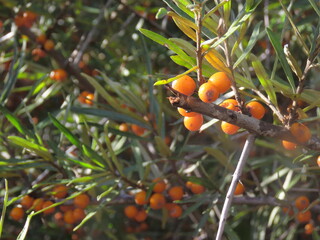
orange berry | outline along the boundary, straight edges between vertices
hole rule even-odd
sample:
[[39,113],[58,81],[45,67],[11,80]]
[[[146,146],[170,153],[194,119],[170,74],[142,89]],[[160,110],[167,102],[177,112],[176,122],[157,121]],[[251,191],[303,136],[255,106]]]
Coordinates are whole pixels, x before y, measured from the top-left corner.
[[202,114],[197,114],[196,116],[192,117],[184,117],[184,126],[190,131],[198,131],[201,127],[203,123],[203,118]]
[[173,81],[172,86],[173,89],[185,95],[189,96],[193,94],[196,88],[196,84],[194,80],[190,77],[187,75],[186,75],[182,77],[177,79],[178,80]]
[[199,97],[202,101],[207,103],[211,103],[216,100],[219,96],[219,92],[217,88],[212,83],[208,82],[203,84],[202,84],[199,89],[198,92]]
[[72,210],[68,210],[68,211],[64,213],[63,219],[65,223],[70,224],[74,224],[76,220],[75,221],[74,215]]
[[84,104],[93,105],[93,101],[92,101],[94,98],[94,94],[87,91],[82,91],[84,92],[81,92],[78,98],[78,100],[79,102]]
[[239,181],[234,192],[234,195],[242,195],[243,194],[245,190],[244,185],[240,182]]
[[124,123],[121,123],[119,126],[119,130],[125,132],[127,132],[129,129],[128,124]]
[[307,210],[309,211],[302,212],[298,212],[298,214],[296,216],[297,221],[301,223],[309,222],[311,219],[311,211]]
[[150,198],[150,206],[151,208],[156,210],[159,209],[163,208],[166,202],[166,200],[164,196],[160,193],[154,193]]
[[180,186],[175,186],[171,188],[170,188],[168,192],[168,194],[174,202],[176,200],[181,200],[184,194],[183,188]]
[[219,93],[225,93],[229,88],[230,90],[231,85],[231,81],[228,76],[225,72],[218,72],[214,74],[209,78],[209,82],[211,82],[217,89]]
[[197,115],[199,113],[193,112],[189,112],[182,108],[178,107],[177,109],[180,114],[185,117],[193,117]]
[[49,39],[45,41],[43,46],[46,51],[50,51],[54,48],[55,44],[56,43],[52,42],[54,41]]
[[28,195],[27,195],[25,196],[21,199],[20,205],[21,204],[25,209],[29,209],[33,204],[34,200],[34,198],[33,198]]
[[191,181],[187,181],[185,185],[187,188],[191,189],[193,184]]
[[[42,206],[43,209],[51,206],[53,203],[52,201],[45,201]],[[48,209],[43,212],[43,213],[47,215],[48,214],[50,214],[54,212],[55,211],[55,207],[52,207]]]
[[303,143],[307,142],[311,137],[311,133],[308,127],[301,123],[295,122],[297,123],[293,123],[290,127],[290,131],[294,137],[295,137],[298,142]]
[[283,140],[282,143],[283,147],[288,150],[292,150],[296,149],[297,145],[297,144],[294,143],[289,141]]
[[67,190],[68,192],[68,188],[66,186],[62,185],[57,185],[59,186],[55,186],[53,190],[53,196],[59,199],[66,198],[64,197],[68,194]]
[[14,207],[10,212],[10,217],[16,221],[17,221],[21,220],[24,216],[24,210],[20,207]]
[[44,51],[40,48],[36,48],[32,50],[32,55],[34,60],[37,61],[42,58],[46,56],[46,52]]
[[56,212],[54,215],[54,220],[58,222],[62,220],[63,220],[63,214],[60,212]]
[[31,11],[25,11],[23,14],[23,18],[24,18],[28,21],[34,22],[36,19],[37,18],[37,14]]
[[[144,231],[148,229],[149,227],[147,223],[146,222],[142,222],[142,224],[141,222],[138,228],[139,231]],[[143,240],[148,240],[146,238]]]
[[290,216],[293,216],[294,214],[294,212],[292,208],[290,207],[291,208],[287,207],[283,207],[282,210],[282,211]]
[[300,197],[296,198],[295,203],[296,208],[300,211],[304,210],[305,209],[309,206],[310,202],[308,198],[309,197],[303,196],[298,196]]
[[317,164],[320,168],[320,154],[317,159]]
[[129,205],[125,207],[124,211],[125,215],[129,218],[133,218],[138,214],[138,210],[136,206],[132,205]]
[[241,128],[237,126],[223,121],[222,123],[221,121],[221,128],[223,132],[229,135],[232,135],[236,133],[236,132]]
[[165,206],[165,207],[168,211],[169,216],[172,218],[177,218],[181,216],[183,211],[181,207],[178,205],[174,203],[167,203]]
[[60,205],[60,207],[59,207],[62,212],[66,212],[73,209],[73,206],[71,205]]
[[34,200],[32,207],[35,211],[37,211],[41,210],[43,205],[44,201],[42,198],[38,198]]
[[46,35],[44,34],[40,34],[40,35],[36,37],[36,42],[37,42],[43,45],[46,41],[47,39]]
[[220,105],[219,103],[219,106],[229,109],[229,110],[238,111],[240,110],[238,106],[238,102],[234,99],[228,99],[224,100]]
[[144,205],[148,203],[149,201],[150,200],[146,198],[147,195],[145,191],[141,190],[143,191],[141,191],[137,193],[136,192],[135,199],[135,203],[139,205]]
[[86,216],[85,211],[81,208],[77,208],[73,210],[73,216],[75,220],[75,222],[79,222],[82,221],[85,217]]
[[132,132],[136,134],[138,136],[142,136],[146,131],[146,129],[138,125],[134,124],[132,124],[131,127]]
[[205,187],[201,185],[196,183],[192,183],[191,187],[190,189],[193,194],[200,194],[204,192],[205,191]]
[[147,216],[147,212],[143,209],[139,211],[138,212],[135,216],[134,219],[138,222],[142,222],[146,220]]
[[306,224],[304,228],[305,230],[305,234],[310,235],[313,233],[314,229],[314,225],[311,223],[307,223],[309,224]]
[[266,111],[263,105],[258,102],[254,101],[248,103],[247,102],[246,107],[249,111],[252,117],[257,118],[255,119],[260,119],[264,116]]
[[80,208],[84,208],[83,209],[87,207],[89,205],[90,201],[90,199],[88,195],[86,194],[81,194],[77,196],[76,196],[73,201],[74,205]]
[[50,72],[50,77],[52,80],[56,80],[56,81],[60,82],[64,81],[67,77],[68,76],[66,71],[62,69],[57,69]]
[[152,190],[154,191],[152,192],[161,193],[165,190],[167,185],[166,184],[164,180],[160,178],[155,178],[157,179],[153,179],[152,183],[153,182],[155,183]]

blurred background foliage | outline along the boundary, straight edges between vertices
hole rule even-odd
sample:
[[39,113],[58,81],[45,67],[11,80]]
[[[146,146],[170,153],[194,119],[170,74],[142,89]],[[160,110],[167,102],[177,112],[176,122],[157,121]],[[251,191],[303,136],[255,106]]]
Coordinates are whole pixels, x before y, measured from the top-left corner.
[[[1,221],[2,239],[211,239],[215,235],[221,206],[246,136],[245,131],[231,137],[224,134],[214,120],[206,119],[208,123],[201,133],[190,133],[183,126],[181,117],[166,99],[170,94],[165,87],[153,87],[155,81],[172,77],[186,70],[172,61],[174,52],[142,35],[139,29],[144,28],[168,38],[180,38],[193,44],[176,26],[172,18],[168,15],[156,20],[158,9],[171,7],[184,17],[188,16],[189,1],[116,0],[102,1],[75,0],[71,1],[30,1],[0,0],[0,163],[2,216]],[[279,206],[293,206],[295,197],[306,194],[312,202],[312,217],[315,227],[319,222],[319,170],[315,160],[319,153],[300,148],[294,151],[284,150],[278,141],[259,137],[241,179],[246,188],[245,197],[232,207],[226,230],[226,239],[319,239],[317,229],[310,236],[305,234],[304,226],[295,217],[284,214]],[[279,108],[285,111],[291,102],[290,94],[283,94],[283,89],[290,87],[286,74],[281,67],[278,54],[273,48],[265,29],[269,27],[281,40],[282,45],[288,44],[291,52],[302,69],[308,58],[300,39],[311,49],[319,31],[319,1],[296,0],[292,1],[232,1],[228,28],[243,13],[243,9],[259,4],[249,17],[230,37],[239,45],[238,52],[242,52],[251,44],[250,50],[261,62],[270,78],[278,80],[279,84],[275,87]],[[183,215],[177,219],[169,218],[166,210],[154,210],[147,207],[148,217],[144,224],[126,218],[123,209],[129,204],[134,204],[134,193],[139,189],[145,189],[149,195],[154,185],[151,180],[159,177],[165,179],[168,186],[183,185],[189,180],[204,185],[207,191],[197,196],[185,188],[184,198],[179,202],[183,209]],[[55,202],[57,214],[60,205],[72,205],[76,195],[83,192],[90,196],[91,203],[86,209],[86,217],[77,231],[72,231],[77,225],[58,222],[55,215],[47,215],[29,210],[21,221],[15,221],[9,217],[10,210],[19,204],[22,197],[28,194],[34,198],[43,198]],[[305,121],[309,123],[314,134],[319,135],[319,93],[320,85],[318,66],[308,74],[307,88],[313,91],[306,95],[301,110],[309,107]],[[38,18],[30,29],[36,36],[43,34],[54,42],[54,51],[45,51],[42,45],[25,35],[29,31],[14,25],[15,16],[27,10],[37,13]],[[238,67],[240,81],[259,87],[260,83],[249,63],[248,57]],[[74,69],[65,81],[54,81],[49,76],[52,70],[60,68],[70,69],[71,65]],[[60,184],[68,185],[68,198],[61,200],[54,198],[52,191],[53,187]],[[288,9],[293,21],[301,36],[297,37],[281,4]],[[93,99],[86,102],[78,96],[85,91],[92,92]],[[253,45],[250,40],[257,24],[262,25]],[[211,19],[216,25],[223,14],[223,7]],[[206,13],[216,5],[216,1],[207,1]],[[207,63],[206,77],[217,71]],[[253,204],[245,198],[262,199],[262,204]],[[273,117],[270,109],[264,119],[272,123]],[[255,94],[245,88],[247,101]],[[41,57],[34,49],[44,50],[45,56]],[[239,57],[235,50],[234,61]],[[230,93],[220,99],[231,97]],[[9,185],[5,189],[5,178]],[[179,47],[187,47],[186,42]],[[295,84],[299,81],[293,76]],[[280,204],[276,199],[284,200]]]

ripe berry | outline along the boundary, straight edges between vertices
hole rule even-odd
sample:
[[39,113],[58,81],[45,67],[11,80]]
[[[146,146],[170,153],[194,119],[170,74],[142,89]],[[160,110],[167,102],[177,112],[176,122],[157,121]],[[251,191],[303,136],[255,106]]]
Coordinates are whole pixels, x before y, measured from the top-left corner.
[[44,51],[40,48],[36,48],[32,50],[32,54],[34,61],[38,61],[40,59],[45,57],[46,56],[46,52]]
[[84,219],[86,215],[84,210],[80,208],[77,208],[73,210],[73,216],[75,220],[75,222],[79,222],[83,220]]
[[22,208],[18,207],[14,207],[10,212],[10,217],[16,221],[17,221],[21,220],[24,216],[24,210]]
[[55,186],[53,190],[53,196],[59,199],[65,198],[65,197],[67,194],[68,188],[66,186],[62,185],[57,185],[59,186]]
[[220,94],[225,93],[229,88],[230,90],[231,85],[231,81],[225,72],[218,72],[214,74],[209,78],[209,82],[210,82],[216,87]]
[[309,224],[306,224],[304,228],[305,230],[305,234],[310,235],[313,233],[314,229],[314,225],[311,223],[307,223]]
[[320,154],[317,159],[317,164],[320,168]]
[[153,192],[160,193],[162,193],[166,188],[166,184],[164,180],[160,178],[155,178],[157,179],[153,179],[152,183],[153,182],[156,184],[153,187]]
[[[52,201],[45,201],[42,206],[43,209],[51,206],[53,203]],[[50,214],[54,212],[55,211],[55,207],[52,207],[48,209],[43,212],[43,213],[47,215],[48,214]]]
[[55,44],[52,40],[48,39],[49,40],[46,40],[43,46],[46,51],[50,51],[54,48]]
[[68,210],[68,211],[64,213],[63,219],[65,223],[69,224],[73,224],[75,223],[75,219],[73,213],[73,211],[72,210]]
[[37,42],[43,45],[46,41],[47,39],[46,35],[45,34],[41,34],[36,37],[36,42]]
[[73,201],[75,206],[80,207],[78,208],[83,208],[83,209],[87,207],[89,205],[90,201],[90,199],[88,195],[86,194],[81,194],[77,196],[76,196]]
[[138,136],[142,136],[146,131],[146,129],[138,125],[134,124],[132,124],[131,127],[132,132],[136,134]]
[[127,132],[129,129],[128,124],[124,123],[121,123],[119,126],[119,130],[123,132]]
[[300,211],[304,210],[305,209],[309,206],[310,202],[308,198],[305,196],[298,196],[300,197],[296,198],[295,203],[296,208]]
[[197,114],[196,116],[192,117],[184,117],[184,126],[190,131],[198,131],[201,127],[203,123],[203,118],[202,114]]
[[290,131],[294,137],[295,137],[298,142],[303,143],[307,142],[311,137],[311,133],[308,127],[301,123],[295,122],[297,123],[293,123],[290,127]]
[[292,208],[290,207],[284,207],[283,206],[282,211],[290,216],[293,216],[294,214],[294,212]]
[[229,135],[232,135],[236,133],[236,132],[241,128],[237,126],[223,121],[222,123],[221,121],[221,128],[223,132]]
[[43,206],[44,200],[42,198],[38,198],[34,200],[32,207],[35,211],[38,211],[42,209],[42,204]]
[[160,193],[154,193],[150,198],[150,208],[157,210],[157,209],[161,209],[165,205],[166,201],[164,196]]
[[283,147],[288,150],[292,150],[296,149],[297,145],[297,144],[294,143],[289,141],[283,140],[282,143]]
[[146,198],[146,194],[147,195],[145,191],[141,190],[143,191],[141,191],[135,194],[135,203],[138,205],[144,205],[148,203],[149,201],[150,200]]
[[183,188],[180,186],[175,186],[171,188],[170,188],[168,192],[168,194],[174,202],[176,200],[181,200],[184,194]]
[[185,117],[193,117],[197,115],[199,113],[193,112],[188,112],[184,109],[179,107],[177,109],[180,114]]
[[212,103],[214,101],[219,97],[219,93],[218,89],[214,85],[209,82],[208,82],[201,85],[198,91],[199,98],[204,102],[208,103]]
[[34,198],[33,198],[28,195],[27,195],[25,196],[21,199],[20,205],[21,204],[25,209],[29,209],[33,204],[34,200]]
[[183,211],[181,207],[178,205],[174,203],[167,203],[165,206],[165,207],[168,211],[169,216],[172,218],[177,218],[181,216]]
[[124,211],[125,215],[129,218],[133,218],[138,214],[138,210],[136,206],[132,205],[129,205],[125,207]]
[[240,182],[239,181],[234,192],[234,195],[242,195],[243,194],[245,190],[244,185]]
[[93,105],[94,94],[90,92],[86,91],[82,91],[84,92],[81,92],[78,98],[78,101],[81,103],[89,105]]
[[229,109],[229,110],[238,111],[240,110],[238,106],[238,102],[234,99],[228,99],[224,100],[220,105],[219,103],[219,106]]
[[309,210],[304,212],[303,211],[299,212],[298,213],[296,216],[297,221],[301,223],[305,223],[310,221],[311,219],[311,213]]
[[205,191],[205,187],[201,185],[196,183],[192,183],[191,187],[190,189],[193,194],[200,194],[204,192]]
[[255,119],[260,119],[264,116],[266,111],[263,105],[258,102],[254,101],[247,103],[246,106],[246,107],[249,111],[252,117],[257,118]]
[[147,216],[147,212],[143,209],[139,211],[138,212],[135,216],[134,219],[138,222],[142,222],[146,220]]
[[57,69],[50,72],[50,78],[53,80],[57,80],[55,81],[61,82],[65,80],[66,80],[67,76],[68,76],[66,71],[62,69]]
[[196,84],[194,80],[190,77],[186,75],[182,77],[177,79],[178,80],[173,81],[172,86],[173,89],[185,95],[189,96],[193,94],[196,88]]

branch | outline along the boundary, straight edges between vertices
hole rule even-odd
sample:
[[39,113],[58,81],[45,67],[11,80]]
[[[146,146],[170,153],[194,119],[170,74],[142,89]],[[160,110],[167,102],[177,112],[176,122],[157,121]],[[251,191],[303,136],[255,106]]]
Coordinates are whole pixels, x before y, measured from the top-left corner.
[[[274,125],[270,123],[256,119],[247,115],[224,108],[214,104],[203,103],[200,99],[190,96],[186,96],[182,94],[178,94],[177,96],[173,97],[169,97],[169,100],[172,105],[176,107],[180,107],[190,111],[197,112],[207,116],[231,123],[247,130],[251,133],[260,136],[267,137],[294,142],[301,145],[296,140],[289,130],[281,126]],[[320,151],[320,139],[316,137],[312,137],[308,142],[306,142],[303,146],[316,151]]]
[[234,172],[232,180],[226,196],[225,200],[221,214],[219,224],[216,240],[221,240],[224,231],[224,227],[227,219],[229,210],[233,199],[235,189],[236,189],[238,182],[247,159],[254,143],[255,137],[255,135],[251,134],[250,134],[247,139],[246,141],[237,166]]

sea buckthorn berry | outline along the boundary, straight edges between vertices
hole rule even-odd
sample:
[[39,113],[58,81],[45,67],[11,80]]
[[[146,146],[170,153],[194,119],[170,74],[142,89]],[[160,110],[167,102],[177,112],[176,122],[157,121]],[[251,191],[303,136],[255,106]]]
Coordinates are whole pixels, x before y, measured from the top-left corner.
[[284,207],[283,206],[282,211],[290,216],[293,216],[294,214],[294,212],[292,208],[290,207]]
[[49,40],[46,40],[43,46],[46,51],[50,51],[54,48],[55,44],[53,41],[54,40],[47,39]]
[[263,105],[256,101],[253,101],[248,103],[247,102],[246,107],[250,113],[252,117],[256,118],[257,119],[262,119],[265,114],[266,111]]
[[150,198],[150,208],[154,209],[155,210],[163,208],[166,202],[166,200],[164,196],[160,193],[154,193]]
[[238,106],[238,102],[234,99],[228,99],[224,100],[220,105],[219,103],[219,106],[229,109],[229,110],[238,111],[240,110]]
[[237,126],[223,121],[222,123],[221,121],[221,128],[223,132],[229,135],[232,135],[236,133],[236,132],[241,128]]
[[147,195],[145,191],[141,190],[143,191],[141,191],[135,194],[135,203],[139,205],[144,205],[148,203],[149,201],[150,200],[146,198]]
[[201,85],[198,91],[198,95],[200,99],[204,102],[209,103],[211,103],[216,100],[219,96],[219,92],[215,86],[209,82],[208,82]]
[[37,42],[43,45],[46,41],[47,39],[46,35],[45,34],[41,34],[36,37],[36,42]]
[[165,206],[165,207],[168,211],[169,216],[172,218],[177,218],[181,216],[183,211],[181,207],[177,204],[173,203],[167,203]]
[[50,77],[51,79],[56,81],[61,82],[65,80],[66,80],[66,79],[68,75],[66,71],[62,69],[56,69],[50,72]]
[[34,61],[38,61],[40,59],[45,57],[46,56],[46,52],[44,51],[40,48],[36,48],[32,50],[32,54],[33,58]]
[[171,188],[170,188],[168,192],[168,194],[173,201],[177,200],[181,200],[184,194],[183,188],[180,186],[175,186]]
[[[54,212],[55,211],[55,207],[50,207],[52,208],[48,208],[46,211],[45,209],[43,213],[47,215],[48,214],[50,214]],[[53,202],[48,200],[49,201],[45,201],[42,206],[43,209],[49,207],[53,204]]]
[[160,178],[156,178],[151,181],[155,183],[152,190],[154,191],[152,192],[161,193],[165,190],[167,185],[166,184],[164,180]]
[[182,108],[178,107],[177,109],[180,114],[185,117],[193,117],[197,115],[199,113],[193,112],[189,112]]
[[239,181],[234,192],[234,195],[242,195],[243,194],[245,190],[244,185],[240,182]]
[[203,118],[202,114],[197,114],[196,116],[192,117],[184,117],[184,126],[190,131],[196,131],[200,130],[201,127],[203,123]]
[[75,219],[73,213],[73,211],[72,210],[68,210],[68,211],[64,213],[63,219],[65,223],[69,224],[73,224],[75,223]]
[[132,132],[136,134],[138,136],[142,136],[146,131],[146,129],[138,125],[134,124],[132,124],[131,127]]
[[300,197],[296,198],[295,203],[296,208],[300,211],[304,210],[305,209],[309,206],[310,202],[308,198],[309,197],[303,196],[298,196]]
[[68,188],[66,186],[62,185],[57,185],[59,186],[55,186],[53,189],[53,196],[59,199],[65,198],[68,193],[67,190],[68,192]]
[[296,149],[297,145],[297,144],[294,143],[289,141],[283,140],[282,143],[283,147],[288,150],[292,150]]
[[290,127],[290,131],[294,137],[295,137],[298,142],[303,143],[307,142],[311,137],[311,133],[308,127],[301,123],[295,122],[297,123],[293,123]]
[[127,123],[121,123],[119,126],[119,130],[123,132],[126,132],[130,129],[129,128]]
[[193,194],[200,194],[204,192],[205,191],[205,187],[202,185],[196,183],[192,183],[191,187],[190,189]]
[[23,14],[23,18],[24,18],[28,21],[34,22],[37,18],[37,14],[31,11],[25,11]]
[[84,194],[81,194],[75,197],[73,201],[76,206],[80,208],[86,208],[89,204],[90,203],[90,199],[88,195],[83,193]]
[[231,81],[228,76],[225,72],[218,72],[214,74],[209,78],[209,82],[211,82],[217,89],[221,94],[226,92],[226,91],[230,89],[231,85]]
[[81,92],[78,98],[78,101],[81,103],[89,105],[93,105],[94,94],[90,92],[86,91],[82,91],[84,92]]
[[37,211],[41,210],[43,205],[44,201],[42,198],[38,198],[34,200],[32,207],[35,211]]
[[317,158],[317,164],[320,168],[320,154]]
[[138,214],[138,210],[136,206],[132,205],[129,205],[125,207],[124,211],[125,215],[129,218],[133,218]]
[[75,222],[79,222],[83,220],[84,219],[86,215],[84,209],[78,208],[77,208],[73,210],[73,216],[75,220]]
[[138,222],[142,222],[146,220],[147,216],[147,212],[143,209],[139,211],[138,212],[135,216],[134,219]]
[[191,181],[187,181],[185,185],[188,189],[192,189],[191,188],[193,184]]
[[193,94],[196,88],[196,84],[194,80],[190,77],[186,75],[182,77],[181,77],[174,81],[173,80],[172,87],[173,89],[185,95],[189,96]]
[[73,205],[60,205],[59,208],[62,212],[66,212],[70,210],[73,210],[74,206],[73,208]]
[[309,222],[311,219],[311,210],[310,212],[309,210],[304,212],[302,211],[297,213],[296,218],[298,222],[303,223]]
[[304,228],[305,230],[305,234],[310,235],[313,233],[314,229],[314,225],[311,223],[307,223],[309,224],[306,224]]
[[33,204],[34,200],[34,198],[33,198],[28,195],[27,195],[25,196],[21,199],[20,205],[21,204],[25,209],[29,209]]
[[16,221],[17,221],[21,220],[24,216],[24,210],[22,208],[18,207],[14,207],[10,212],[10,217]]

